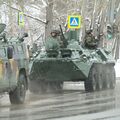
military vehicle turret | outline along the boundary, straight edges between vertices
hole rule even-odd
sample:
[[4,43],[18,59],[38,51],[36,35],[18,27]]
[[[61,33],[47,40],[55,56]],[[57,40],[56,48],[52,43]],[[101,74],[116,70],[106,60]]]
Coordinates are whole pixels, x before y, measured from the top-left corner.
[[[115,61],[112,57],[111,53],[105,49],[96,47],[93,49],[86,48],[83,44],[84,43],[79,43],[79,39],[78,35],[79,31],[75,30],[76,31],[70,31],[64,34],[64,37],[62,33],[61,35],[62,35],[63,46],[56,50],[52,49],[46,50],[47,49],[42,49],[33,59],[31,66],[29,75],[30,83],[30,91],[34,92],[38,92],[40,90],[45,91],[49,85],[50,87],[54,89],[62,89],[63,82],[68,81],[74,81],[72,82],[79,81],[84,81],[85,91],[90,92],[90,91],[94,91],[106,89],[114,89],[115,87],[115,71],[114,69]],[[67,40],[67,42],[64,41]]]
[[28,36],[26,32],[22,37],[13,37],[7,38],[6,34],[4,31],[4,30],[6,26],[5,24],[0,24],[0,94],[7,92],[9,93],[9,96],[11,104],[20,104],[24,102],[25,98],[26,91],[28,88],[28,80],[27,80],[29,64],[29,60],[28,51],[26,46],[24,42],[24,38]]

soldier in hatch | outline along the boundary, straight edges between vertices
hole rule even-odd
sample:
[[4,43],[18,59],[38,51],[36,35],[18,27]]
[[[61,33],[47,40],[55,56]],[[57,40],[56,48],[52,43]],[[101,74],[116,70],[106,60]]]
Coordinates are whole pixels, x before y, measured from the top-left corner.
[[0,23],[0,40],[4,40],[4,42],[7,42],[6,34],[4,30],[6,26],[5,24]]
[[85,47],[89,48],[90,49],[95,49],[98,45],[98,40],[96,39],[95,38],[92,33],[92,30],[87,30],[86,33],[84,40]]
[[60,31],[58,30],[52,30],[51,33],[51,37],[48,38],[45,45],[46,49],[46,51],[51,50],[59,50],[60,46],[60,38],[59,40]]

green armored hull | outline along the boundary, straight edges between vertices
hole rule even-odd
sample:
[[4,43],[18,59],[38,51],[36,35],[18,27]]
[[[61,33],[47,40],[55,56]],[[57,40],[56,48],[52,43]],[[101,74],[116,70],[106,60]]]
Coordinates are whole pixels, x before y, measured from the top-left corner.
[[[84,63],[85,62],[80,62],[78,58],[78,60],[65,59],[61,58],[63,59],[51,59],[35,60],[33,64],[33,66],[36,66],[37,64],[37,67],[34,67],[32,70],[33,73],[31,73],[33,78],[39,77],[38,78],[38,79],[41,78],[41,80],[50,81],[76,81],[85,80],[88,76],[89,71],[90,67],[91,66]],[[84,69],[87,68],[89,69]]]
[[100,90],[108,88],[114,88],[115,86],[115,73],[114,68],[115,62],[111,55],[106,50],[102,49],[91,50],[83,48],[79,44],[79,49],[68,48],[60,50],[60,51],[51,50],[46,52],[47,51],[41,51],[35,58],[32,62],[30,73],[29,78],[30,76],[30,90],[33,91],[37,91],[32,89],[32,86],[36,85],[35,86],[37,87],[33,87],[34,88],[38,87],[44,90],[45,90],[48,85],[54,87],[52,86],[57,86],[59,89],[62,83],[63,84],[64,81],[84,81],[85,85],[85,90],[88,91],[93,91]]
[[[35,92],[40,90],[45,91],[48,86],[52,86],[50,88],[61,89],[64,81],[84,81],[85,90],[89,92],[89,91],[93,91],[107,89],[116,87],[115,86],[115,69],[114,71],[115,60],[112,58],[111,53],[106,50],[102,48],[98,48],[95,43],[95,48],[92,43],[92,47],[87,48],[84,44],[79,42],[79,30],[74,30],[76,31],[70,31],[64,34],[65,35],[62,34],[61,41],[62,39],[62,44],[61,48],[58,44],[56,44],[57,37],[53,38],[49,38],[47,43],[46,45],[46,49],[42,49],[40,53],[39,51],[33,58],[33,61],[31,61],[31,65],[29,74],[30,86],[29,85],[30,91]],[[62,29],[61,32],[62,33]]]

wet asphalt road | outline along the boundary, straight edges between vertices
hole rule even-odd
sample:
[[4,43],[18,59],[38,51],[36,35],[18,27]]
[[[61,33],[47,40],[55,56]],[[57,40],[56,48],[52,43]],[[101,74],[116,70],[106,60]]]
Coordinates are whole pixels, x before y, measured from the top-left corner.
[[42,93],[38,95],[37,94],[33,94],[28,91],[27,93],[26,100],[24,105],[11,105],[9,101],[8,95],[3,96],[5,97],[0,98],[0,120],[50,120],[48,119],[55,120],[120,120],[120,80],[118,80],[116,85],[116,89],[114,90],[109,90],[98,92],[100,91],[93,93],[85,93],[83,84],[81,83],[74,83],[76,84],[70,83],[66,83],[64,84],[64,88],[62,92],[58,92],[54,93],[55,92]]

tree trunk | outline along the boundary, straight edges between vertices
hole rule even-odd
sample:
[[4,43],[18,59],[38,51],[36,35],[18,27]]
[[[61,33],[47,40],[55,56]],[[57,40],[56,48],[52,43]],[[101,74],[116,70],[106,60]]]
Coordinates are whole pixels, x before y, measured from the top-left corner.
[[49,2],[49,4],[46,8],[46,21],[47,23],[45,27],[45,38],[47,38],[50,34],[51,30],[53,27],[52,28],[53,24],[53,0],[48,0]]

